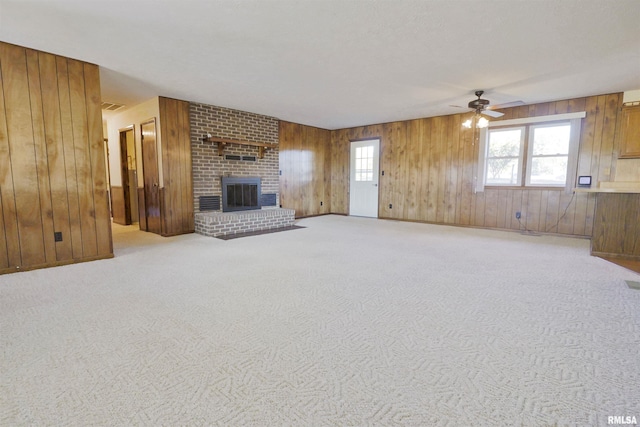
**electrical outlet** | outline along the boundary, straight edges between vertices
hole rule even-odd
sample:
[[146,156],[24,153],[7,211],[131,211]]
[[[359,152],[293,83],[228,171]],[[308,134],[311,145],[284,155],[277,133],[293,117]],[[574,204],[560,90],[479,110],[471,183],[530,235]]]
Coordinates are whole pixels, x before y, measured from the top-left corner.
[[62,232],[54,232],[54,242],[62,242],[63,240]]
[[392,209],[392,204],[389,204],[389,209]]
[[520,211],[516,211],[515,213],[515,217],[516,219],[520,219],[521,217],[521,213]]
[[321,206],[323,206],[323,202],[321,200],[320,205]]

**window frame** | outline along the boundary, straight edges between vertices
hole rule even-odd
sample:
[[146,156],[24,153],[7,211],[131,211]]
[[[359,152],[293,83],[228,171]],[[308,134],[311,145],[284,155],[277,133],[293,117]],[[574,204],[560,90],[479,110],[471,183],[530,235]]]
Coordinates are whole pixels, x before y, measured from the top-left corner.
[[[479,151],[478,170],[475,179],[475,192],[483,192],[485,187],[493,188],[540,189],[553,189],[560,190],[564,189],[566,193],[570,193],[575,186],[582,119],[587,116],[585,111],[581,112],[533,117],[527,118],[490,121],[488,127],[480,129],[479,140]],[[562,185],[532,185],[528,183],[531,164],[531,156],[529,152],[533,144],[529,143],[529,133],[533,125],[550,125],[556,122],[570,122],[570,135],[566,182]],[[525,126],[527,134],[525,140],[526,150],[523,154],[521,146],[521,160],[524,169],[520,171],[519,185],[486,184],[487,166],[487,156],[489,131],[501,128],[515,128]]]

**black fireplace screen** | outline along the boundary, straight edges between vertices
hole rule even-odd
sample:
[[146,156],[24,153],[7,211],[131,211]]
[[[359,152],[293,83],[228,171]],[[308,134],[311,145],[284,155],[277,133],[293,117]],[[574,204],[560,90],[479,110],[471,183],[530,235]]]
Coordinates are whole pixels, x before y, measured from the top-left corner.
[[261,208],[260,200],[261,190],[261,185],[259,177],[242,178],[238,177],[222,177],[223,203],[223,212],[257,209]]

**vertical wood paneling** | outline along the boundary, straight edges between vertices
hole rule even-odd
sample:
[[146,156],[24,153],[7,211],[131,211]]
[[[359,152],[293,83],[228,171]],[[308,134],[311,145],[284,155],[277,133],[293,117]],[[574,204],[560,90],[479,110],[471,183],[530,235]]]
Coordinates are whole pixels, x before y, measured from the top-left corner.
[[161,234],[167,236],[189,233],[194,232],[193,212],[192,161],[191,156],[190,133],[189,102],[160,97],[159,101],[161,136],[163,182],[161,206]]
[[[2,238],[0,244],[5,249],[0,251],[0,273],[112,256],[110,221],[107,199],[100,101],[99,72],[97,66],[0,42],[1,91],[0,122],[0,197]],[[54,232],[60,232],[62,242],[55,242]]]
[[527,190],[527,203],[525,209],[524,220],[527,230],[540,231],[540,219],[541,197],[541,190]]
[[485,227],[485,212],[486,214],[485,204],[486,192],[482,192],[476,194],[474,198],[475,211],[475,215],[473,219],[472,225],[480,227]]
[[[331,132],[327,130],[321,130],[320,138],[324,148],[324,159],[322,175],[324,179],[324,191],[323,195],[324,201],[323,208],[321,214],[332,213],[332,174],[331,170],[332,160],[332,152],[331,148],[332,138]],[[318,174],[314,174],[314,180],[317,175]]]
[[431,130],[431,122],[427,119],[420,119],[420,141],[421,153],[420,164],[421,168],[420,179],[420,188],[418,189],[419,197],[419,220],[426,221],[428,216],[429,190],[429,184],[430,152]]
[[506,200],[504,216],[505,218],[504,229],[515,229],[516,227],[514,223],[514,219],[512,215],[510,215],[511,212],[515,212],[516,210],[514,202],[514,190],[509,189],[505,191],[506,195]]
[[422,137],[421,132],[422,128],[420,120],[414,120],[407,123],[407,152],[410,154],[407,156],[408,178],[408,188],[406,212],[406,218],[410,220],[416,220],[420,219],[419,214],[421,180],[420,166],[421,168],[422,146]]
[[179,174],[173,175],[174,168],[179,168],[179,148],[177,145],[178,135],[177,113],[175,103],[166,98],[160,97],[159,101],[161,137],[160,143],[161,149],[163,179],[162,186],[163,192],[161,218],[161,235],[171,235],[176,228],[175,224],[176,218],[179,214],[179,204],[177,198],[178,194],[176,189],[180,183]]
[[11,167],[13,175],[13,192],[18,232],[18,242],[20,249],[20,265],[38,265],[46,262],[38,185],[35,147],[29,91],[25,49],[13,45],[2,44],[1,59],[1,71],[4,82],[3,86],[7,129]]
[[444,223],[444,217],[446,200],[447,174],[447,154],[449,135],[449,116],[445,116],[441,117],[436,118],[437,139],[442,142],[436,146],[437,148],[436,168],[438,173],[438,180],[436,206],[436,222],[440,223]]
[[484,221],[482,224],[484,227],[495,228],[497,227],[497,220],[498,214],[497,209],[498,197],[498,193],[502,190],[491,189],[487,189],[484,193]]
[[70,99],[75,159],[79,207],[79,211],[86,214],[80,214],[82,242],[82,257],[94,257],[98,254],[94,204],[93,199],[93,188],[88,138],[87,113],[85,94],[84,67],[80,61],[68,60]]
[[302,201],[303,193],[302,195],[303,175],[304,165],[301,165],[302,158],[301,153],[303,133],[303,125],[297,125],[294,129],[293,136],[291,140],[292,145],[290,151],[290,158],[293,168],[294,174],[290,178],[292,189],[292,207],[296,212],[296,217],[300,217],[304,214],[302,206]]
[[459,149],[460,131],[461,127],[460,115],[449,116],[450,122],[450,133],[448,139],[447,166],[448,178],[448,185],[445,202],[446,208],[444,222],[450,224],[455,224],[457,219],[457,211],[458,185],[458,174],[459,166],[458,164],[460,156]]
[[[10,264],[9,259],[7,248],[7,242],[5,232],[0,233],[0,270],[4,269],[8,269]],[[0,185],[0,230],[5,230],[4,217],[2,214],[3,211],[2,196],[1,192],[2,188]]]
[[[461,155],[459,167],[462,172],[462,185],[460,191],[456,196],[457,203],[460,204],[460,219],[458,224],[467,225],[471,225],[472,211],[472,198],[474,190],[474,183],[473,166],[474,162],[473,158],[475,151],[475,147],[473,138],[474,132],[470,129],[463,129],[460,135]],[[468,119],[464,115],[460,121]]]
[[391,158],[393,162],[390,170],[393,172],[389,175],[394,178],[390,184],[390,188],[392,192],[391,199],[393,206],[391,210],[391,216],[394,218],[406,218],[405,208],[406,196],[406,187],[401,190],[397,185],[403,182],[406,186],[407,176],[407,153],[406,122],[394,122],[386,125],[389,130],[389,135],[391,135],[391,143],[393,146]]
[[545,222],[546,226],[544,231],[551,232],[557,232],[557,228],[556,224],[558,223],[560,213],[559,210],[560,198],[561,192],[557,191],[549,191],[547,197],[547,207],[545,215]]
[[611,94],[605,96],[605,105],[603,125],[602,136],[602,142],[600,146],[600,163],[599,180],[604,181],[611,181],[612,171],[615,168],[615,164],[617,160],[617,152],[614,148],[614,143],[616,131],[616,126],[618,122],[617,117],[622,105],[622,98],[621,94]]
[[[393,188],[394,179],[393,174],[394,162],[393,158],[394,154],[394,137],[386,123],[381,129],[380,152],[380,166],[381,174],[379,182],[379,218],[393,218],[393,206],[390,209],[389,205],[393,205]],[[352,140],[362,139],[356,134],[355,134]]]
[[[2,74],[2,70],[0,67],[0,207],[0,211],[2,230],[0,237],[0,269],[4,268],[9,269],[20,265],[20,248],[18,240],[18,234],[12,170],[8,134],[4,92],[4,78]],[[0,44],[0,49],[5,49],[4,45]],[[4,57],[3,54],[0,59]]]
[[126,214],[125,209],[124,192],[123,187],[119,186],[111,186],[111,194],[113,210],[113,222],[117,224],[127,225]]
[[50,190],[48,166],[43,112],[42,95],[40,85],[40,77],[38,55],[37,51],[30,50],[26,50],[27,65],[29,84],[30,106],[31,106],[36,168],[37,172],[38,186],[38,194],[40,199],[41,215],[45,261],[47,263],[51,263],[56,261],[56,250],[54,238],[54,228],[51,195]]
[[39,60],[44,119],[50,191],[52,203],[53,220],[55,231],[60,232],[63,240],[55,243],[57,260],[61,261],[73,258],[69,204],[66,180],[66,169],[62,131],[60,103],[56,57],[50,54],[40,53]]
[[182,229],[190,232],[195,231],[193,197],[193,181],[192,158],[191,143],[190,136],[191,128],[189,103],[185,102],[181,111],[181,122],[180,120],[182,147],[181,149],[182,193],[183,198],[182,203],[183,208],[182,217]]
[[496,227],[502,229],[508,228],[506,226],[506,213],[510,211],[507,207],[507,201],[509,190],[501,190],[498,192],[498,196],[496,212]]
[[304,166],[302,173],[304,178],[302,206],[304,211],[309,213],[309,215],[319,215],[319,203],[321,199],[321,195],[324,179],[318,179],[314,180],[312,175],[314,171],[321,170],[318,161],[320,157],[314,148],[317,140],[317,135],[316,128],[310,127],[305,127],[304,132],[304,136],[302,140],[303,144],[301,152],[303,159],[302,163]]
[[587,209],[586,218],[585,235],[591,236],[593,231],[593,225],[595,216],[596,194],[587,194]]
[[426,221],[431,222],[436,222],[437,212],[438,178],[438,160],[440,142],[439,137],[440,121],[435,118],[429,118],[429,147],[427,152],[428,160],[427,194],[427,200]]
[[73,135],[72,116],[71,112],[70,99],[69,79],[66,58],[56,57],[58,80],[59,104],[62,133],[61,137],[63,146],[63,152],[65,168],[65,184],[67,193],[72,254],[74,259],[82,258],[83,254],[82,249],[82,234],[80,218],[80,208],[78,192],[78,183],[76,178],[75,169],[76,162]]
[[101,110],[101,98],[99,70],[96,65],[83,63],[84,71],[89,149],[89,158],[91,170],[91,180],[93,184],[93,211],[95,219],[97,252],[97,256],[106,256],[113,252],[110,216],[108,197],[108,191],[106,179],[106,165],[104,155],[104,145]]
[[282,173],[280,177],[280,200],[283,208],[295,209],[297,217],[303,217],[329,213],[332,206],[336,206],[340,209],[345,209],[344,191],[338,192],[339,197],[333,198],[330,191],[332,187],[343,188],[348,179],[348,167],[345,175],[336,173],[336,181],[332,179],[331,164],[335,158],[338,162],[337,152],[331,149],[331,133],[327,130],[281,121],[279,129],[280,138],[279,143],[279,160]]

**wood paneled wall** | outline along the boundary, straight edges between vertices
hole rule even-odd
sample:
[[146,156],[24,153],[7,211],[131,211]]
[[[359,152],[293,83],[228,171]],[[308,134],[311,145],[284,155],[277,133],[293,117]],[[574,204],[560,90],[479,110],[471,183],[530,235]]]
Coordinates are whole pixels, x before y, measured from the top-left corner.
[[159,102],[160,108],[161,146],[163,180],[161,192],[161,223],[162,235],[167,236],[194,232],[193,187],[190,130],[189,102],[160,97]]
[[280,140],[279,144],[280,182],[280,203],[283,207],[294,209],[296,217],[303,217],[331,213],[331,142],[330,131],[312,127],[281,121],[279,130]]
[[[50,266],[113,256],[103,143],[99,70],[95,65],[0,42],[0,273]],[[62,241],[55,242],[54,233],[60,233]]]
[[[331,192],[322,194],[323,199],[330,195],[330,213],[345,214],[349,212],[349,163],[350,141],[376,137],[381,139],[380,170],[386,173],[380,177],[379,194],[379,217],[456,225],[556,233],[589,237],[592,231],[596,196],[587,193],[567,194],[561,189],[486,188],[484,192],[474,193],[479,149],[474,131],[463,129],[461,123],[470,115],[459,114],[330,131],[330,157],[326,157],[326,132],[285,122],[281,126],[281,197],[283,207],[294,208],[305,215],[316,214],[320,199],[316,197],[314,188],[329,188]],[[586,117],[582,122],[577,175],[593,175],[593,182],[608,181],[614,176],[619,148],[614,140],[623,94],[610,94],[504,109],[506,119],[586,111]],[[305,160],[304,149],[326,159],[323,165]],[[519,223],[514,216],[518,210],[522,216]]]
[[[569,194],[557,189],[486,188],[484,192],[474,193],[479,148],[473,130],[463,130],[461,123],[468,115],[459,114],[332,131],[332,212],[348,214],[349,141],[369,137],[381,137],[381,170],[386,174],[380,177],[379,217],[503,229],[521,229],[584,236],[590,236],[592,231],[595,201],[594,194]],[[623,94],[609,94],[505,109],[502,120],[583,111],[587,114],[582,124],[577,175],[592,175],[595,183],[609,180],[615,170],[618,149],[613,142]],[[522,213],[521,224],[515,218],[516,210]]]
[[112,186],[111,189],[112,214],[114,223],[123,225],[127,225],[125,208],[124,191],[123,187],[119,186]]

